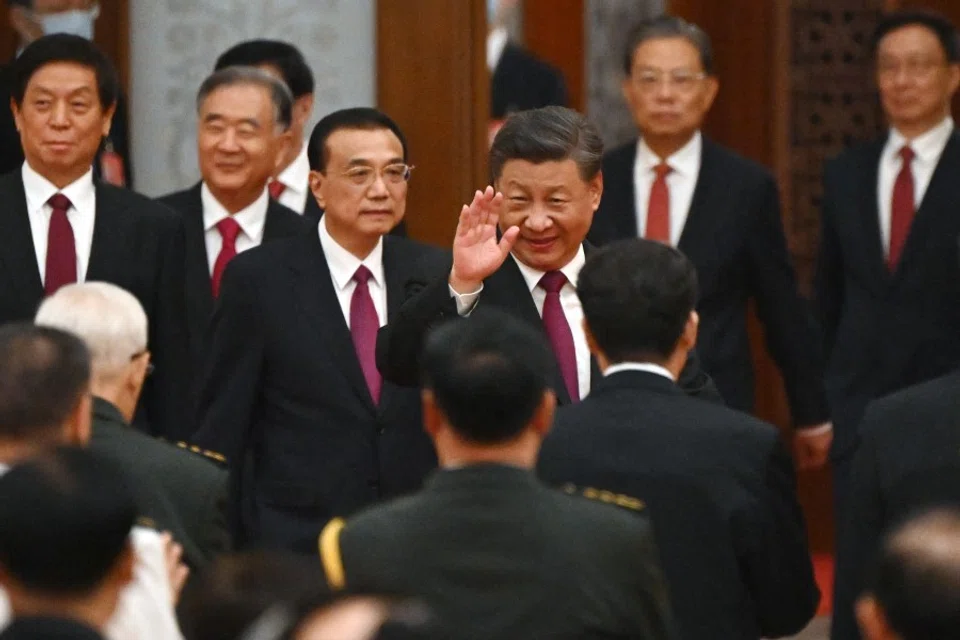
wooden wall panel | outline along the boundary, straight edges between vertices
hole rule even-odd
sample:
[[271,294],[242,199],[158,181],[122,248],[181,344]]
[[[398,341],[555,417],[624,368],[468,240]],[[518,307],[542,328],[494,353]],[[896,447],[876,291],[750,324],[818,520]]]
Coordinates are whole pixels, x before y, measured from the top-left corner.
[[409,192],[406,222],[411,237],[443,246],[450,246],[461,206],[469,201],[474,191],[487,183],[486,157],[489,102],[489,76],[485,64],[486,28],[484,0],[411,0],[407,2],[377,1],[377,105],[397,121],[407,136],[411,161],[416,167]]
[[562,73],[566,82],[572,108],[584,113],[586,93],[585,69],[584,0],[523,0],[523,11],[524,44],[526,48],[544,60],[557,67]]

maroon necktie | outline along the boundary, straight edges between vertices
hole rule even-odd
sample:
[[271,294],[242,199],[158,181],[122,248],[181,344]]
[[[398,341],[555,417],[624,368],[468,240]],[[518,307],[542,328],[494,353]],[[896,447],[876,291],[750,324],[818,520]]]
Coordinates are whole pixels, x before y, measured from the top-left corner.
[[285,190],[287,186],[278,180],[271,180],[268,185],[268,190],[270,197],[274,200],[278,200]]
[[233,218],[229,217],[217,222],[217,227],[222,239],[222,246],[214,264],[211,280],[212,292],[214,298],[218,297],[221,280],[225,269],[230,260],[237,255],[236,244],[236,240],[241,229],[238,223]]
[[58,193],[52,196],[48,202],[52,209],[48,230],[48,236],[45,266],[45,280],[44,284],[45,294],[49,296],[65,285],[77,282],[77,263],[75,239],[71,224],[67,216],[67,212],[71,206],[70,200],[64,194]]
[[904,146],[899,153],[902,160],[901,167],[894,184],[891,211],[890,240],[887,263],[888,268],[891,272],[895,270],[903,250],[915,212],[915,202],[914,181],[910,165],[916,155],[909,146]]
[[658,241],[665,244],[670,244],[670,213],[669,208],[670,204],[669,189],[665,178],[671,171],[671,167],[664,163],[660,163],[654,169],[656,176],[650,190],[647,212],[646,227],[643,237],[650,240]]
[[360,265],[353,276],[356,286],[351,298],[350,309],[350,331],[356,353],[374,404],[379,404],[382,382],[381,376],[377,368],[375,354],[377,333],[380,326],[379,319],[369,290],[368,282],[373,275],[366,266]]
[[566,276],[560,271],[552,271],[545,274],[541,279],[538,285],[546,292],[542,313],[544,327],[557,359],[571,402],[575,403],[580,400],[577,363],[575,348],[572,333],[561,304],[560,292],[567,280]]

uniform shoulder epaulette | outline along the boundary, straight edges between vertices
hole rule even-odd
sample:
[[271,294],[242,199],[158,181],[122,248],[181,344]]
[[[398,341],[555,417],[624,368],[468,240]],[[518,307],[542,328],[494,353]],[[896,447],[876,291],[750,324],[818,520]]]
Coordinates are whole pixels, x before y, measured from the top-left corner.
[[581,488],[571,483],[566,483],[561,488],[562,492],[572,495],[579,495],[588,499],[610,504],[636,511],[641,511],[645,509],[646,505],[644,501],[634,497],[605,490],[588,487]]
[[226,464],[227,462],[226,457],[219,453],[201,448],[183,441],[179,441],[175,443],[177,447],[205,457],[221,464]]

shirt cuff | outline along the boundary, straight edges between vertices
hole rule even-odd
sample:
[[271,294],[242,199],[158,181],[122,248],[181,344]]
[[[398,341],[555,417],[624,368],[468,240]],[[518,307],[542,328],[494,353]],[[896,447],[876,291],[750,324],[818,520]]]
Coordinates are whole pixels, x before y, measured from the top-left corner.
[[469,316],[476,304],[483,289],[483,283],[480,288],[473,292],[462,294],[456,292],[452,286],[448,285],[449,290],[451,295],[455,300],[458,315],[463,316]]
[[796,431],[798,436],[814,437],[826,434],[832,431],[833,427],[832,422],[827,424],[812,428],[798,428]]

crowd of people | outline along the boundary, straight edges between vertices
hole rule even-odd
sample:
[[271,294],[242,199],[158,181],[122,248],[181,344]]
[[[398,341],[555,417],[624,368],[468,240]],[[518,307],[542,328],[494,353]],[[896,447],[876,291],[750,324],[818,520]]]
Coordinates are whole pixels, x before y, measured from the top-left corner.
[[[623,93],[637,124],[638,139],[606,153],[595,125],[572,109],[556,105],[512,111],[498,128],[489,151],[490,180],[462,207],[450,248],[433,247],[406,237],[403,222],[413,166],[404,132],[388,114],[363,106],[326,113],[310,132],[314,79],[302,54],[287,41],[245,40],[221,54],[196,92],[198,184],[154,200],[105,180],[95,168],[112,130],[121,91],[113,65],[83,33],[36,33],[5,72],[22,164],[0,178],[0,622],[0,638],[158,639],[595,638],[750,640],[796,635],[813,618],[820,602],[794,477],[796,468],[832,467],[838,528],[832,639],[938,640],[956,637],[960,624],[960,434],[957,428],[960,355],[960,216],[955,215],[960,143],[949,108],[960,83],[960,35],[937,13],[895,12],[882,16],[870,45],[887,133],[849,148],[825,166],[821,245],[814,299],[801,296],[787,246],[772,172],[703,136],[700,129],[719,88],[708,34],[682,19],[661,15],[631,29],[624,54]],[[746,322],[752,300],[784,379],[794,424],[791,439],[752,415],[755,384]]]

